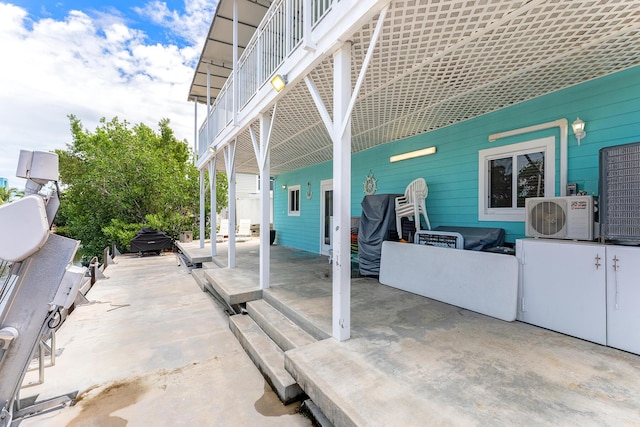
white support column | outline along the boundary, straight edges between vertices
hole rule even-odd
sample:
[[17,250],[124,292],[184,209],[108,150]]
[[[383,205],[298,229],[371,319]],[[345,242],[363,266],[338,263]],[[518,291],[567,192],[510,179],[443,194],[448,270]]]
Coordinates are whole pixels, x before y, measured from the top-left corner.
[[317,48],[315,44],[311,38],[312,30],[312,9],[311,2],[305,2],[302,9],[303,13],[303,48],[309,51],[313,51]]
[[206,136],[207,140],[206,142],[205,147],[209,147],[212,141],[211,140],[210,130],[211,124],[211,98],[210,71],[210,67],[208,63],[207,68],[207,102],[206,125]]
[[196,163],[199,156],[199,145],[198,122],[198,97],[195,97],[194,106],[194,142],[193,146],[194,154],[194,164]]
[[199,237],[200,248],[204,248],[205,228],[205,176],[204,169],[201,168],[199,178],[200,185],[199,200],[199,231],[200,239]]
[[217,202],[216,197],[217,193],[216,184],[216,155],[214,155],[209,165],[209,173],[210,195],[210,233],[211,255],[213,257],[217,255],[216,231],[217,225]]
[[239,92],[238,69],[238,0],[234,0],[233,5],[233,23],[232,28],[233,50],[233,91],[232,89],[233,97],[233,124],[237,126],[237,121],[239,105]]
[[351,119],[348,113],[352,90],[351,75],[351,43],[346,41],[334,55],[334,97],[332,137],[333,141],[333,197],[334,201],[333,244],[333,337],[340,341],[350,339],[350,322],[351,318],[350,305],[351,278],[350,233],[351,181]]
[[224,158],[228,181],[228,195],[229,225],[228,254],[228,261],[227,268],[236,268],[236,232],[236,196],[235,159],[236,141],[234,140],[223,148]]
[[270,284],[270,139],[272,127],[275,120],[275,115],[277,108],[277,103],[274,107],[272,118],[264,114],[260,116],[260,142],[251,127],[250,132],[260,172],[260,268],[259,280],[261,289],[269,288]]
[[[200,248],[204,248],[204,224],[205,220],[204,203],[204,192],[203,188],[204,184],[204,174],[203,170],[200,171],[199,180],[200,187],[199,196],[199,204],[200,216],[199,220],[200,228],[200,239],[199,237]],[[198,100],[197,96],[195,100],[194,115],[194,162],[196,162],[199,154],[199,143],[200,145],[198,130],[197,110]]]

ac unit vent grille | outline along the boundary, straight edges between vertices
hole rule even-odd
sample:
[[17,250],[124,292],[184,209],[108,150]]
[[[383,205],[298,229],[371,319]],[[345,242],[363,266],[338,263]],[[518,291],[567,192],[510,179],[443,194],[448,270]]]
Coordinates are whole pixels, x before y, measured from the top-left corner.
[[534,230],[542,235],[547,236],[555,235],[561,232],[566,223],[565,207],[556,202],[549,201],[545,201],[534,205],[531,211],[531,226]]

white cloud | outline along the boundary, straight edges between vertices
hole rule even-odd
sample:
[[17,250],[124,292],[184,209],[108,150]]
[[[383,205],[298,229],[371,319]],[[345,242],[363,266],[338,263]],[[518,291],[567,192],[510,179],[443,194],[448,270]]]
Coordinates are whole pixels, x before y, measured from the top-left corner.
[[[93,131],[101,117],[111,118],[115,116],[133,123],[145,123],[153,129],[162,118],[169,118],[177,137],[193,143],[193,104],[186,101],[193,73],[192,65],[200,51],[200,47],[191,45],[181,48],[176,45],[145,44],[146,34],[129,26],[117,11],[109,15],[103,13],[92,17],[81,11],[71,11],[61,22],[47,17],[33,21],[23,8],[0,2],[0,57],[4,59],[0,72],[0,177],[8,178],[10,186],[21,188],[25,182],[14,177],[19,149],[46,151],[65,147],[71,140],[67,115],[75,114],[87,129]],[[210,2],[198,1],[187,2],[185,15],[169,10],[156,2],[146,5],[147,17],[157,10],[156,19],[176,27],[177,34],[195,44],[203,42],[213,12]],[[187,31],[189,21],[196,16],[194,27]]]
[[204,36],[208,30],[218,1],[204,0],[193,0],[185,2],[185,13],[181,14],[175,10],[170,10],[165,2],[156,0],[147,3],[143,8],[135,7],[134,9],[139,15],[149,18],[153,22],[170,30],[178,36],[186,40],[191,44],[200,47],[204,40]]

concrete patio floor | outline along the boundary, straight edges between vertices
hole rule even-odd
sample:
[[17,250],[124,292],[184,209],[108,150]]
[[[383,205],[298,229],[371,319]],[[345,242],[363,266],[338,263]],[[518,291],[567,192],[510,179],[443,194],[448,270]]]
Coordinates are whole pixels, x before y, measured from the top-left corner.
[[[519,322],[505,322],[379,284],[375,278],[352,278],[352,339],[342,342],[327,337],[331,334],[331,267],[326,257],[280,246],[271,246],[271,288],[263,291],[263,298],[307,329],[312,328],[319,341],[285,352],[285,365],[303,389],[336,426],[511,425],[640,425],[640,357]],[[228,318],[218,304],[202,291],[173,255],[142,257],[121,256],[106,271],[107,279],[99,281],[87,296],[92,304],[78,307],[58,332],[58,362],[45,370],[45,384],[23,389],[20,397],[37,396],[39,400],[79,390],[82,397],[77,405],[22,421],[21,426],[78,426],[92,425],[287,426],[310,425],[310,421],[295,412],[297,405],[282,406],[228,329]],[[204,261],[204,268],[213,270],[231,290],[237,278],[243,276],[241,289],[257,277],[259,257],[257,239],[237,243],[237,269],[226,275],[226,244],[219,244],[215,262]],[[27,382],[34,379],[37,372],[29,372]],[[202,252],[196,241],[190,244]]]
[[[110,265],[105,272],[107,279],[99,280],[87,295],[90,304],[77,307],[57,333],[57,357],[55,366],[45,368],[45,384],[21,389],[21,398],[37,397],[38,401],[75,391],[80,393],[77,405],[42,414],[22,421],[20,426],[161,426],[165,425],[200,426],[311,426],[311,420],[296,412],[300,404],[282,405],[229,330],[227,317],[212,298],[200,290],[188,272],[178,265],[177,259],[172,253],[161,256],[138,257],[126,255],[115,258],[117,264]],[[37,381],[37,370],[27,373],[25,383]]]
[[[640,425],[640,356],[585,341],[516,321],[506,322],[382,285],[374,278],[352,278],[352,339],[342,343],[330,338],[285,352],[285,365],[303,389],[336,425],[388,426],[393,425]],[[314,326],[327,337],[331,332],[331,273],[327,258],[285,247],[271,246],[271,288],[263,291],[263,298],[300,323]],[[226,287],[233,290],[235,278],[244,273],[255,280],[259,260],[257,240],[237,244],[237,266],[232,275],[225,276],[223,268],[216,272],[216,277],[227,278]],[[218,244],[217,265],[226,263],[226,245]]]

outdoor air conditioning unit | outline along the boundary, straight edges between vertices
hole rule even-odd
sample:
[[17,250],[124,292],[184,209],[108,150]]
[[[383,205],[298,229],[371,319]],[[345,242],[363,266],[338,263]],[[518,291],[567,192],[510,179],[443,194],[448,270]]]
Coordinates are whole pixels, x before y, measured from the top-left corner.
[[592,196],[569,196],[565,197],[552,197],[526,198],[525,203],[525,213],[526,235],[533,237],[580,240],[593,240],[594,218],[594,204]]

